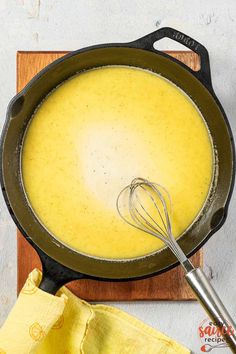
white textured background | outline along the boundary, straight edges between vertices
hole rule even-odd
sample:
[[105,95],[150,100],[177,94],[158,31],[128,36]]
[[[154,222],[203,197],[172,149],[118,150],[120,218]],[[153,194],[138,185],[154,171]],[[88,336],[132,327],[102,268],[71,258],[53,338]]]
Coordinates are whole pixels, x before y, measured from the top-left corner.
[[[6,108],[8,102],[15,92],[16,80],[16,50],[72,50],[98,43],[130,41],[135,39],[163,26],[171,26],[186,33],[204,44],[208,49],[210,54],[213,84],[216,92],[223,105],[230,121],[234,134],[236,134],[236,101],[235,97],[236,87],[236,49],[235,45],[236,29],[236,0],[223,0],[177,0],[70,0],[65,1],[41,0],[0,0],[0,88],[1,128],[4,121]],[[125,310],[154,327],[173,337],[192,349],[194,353],[200,353],[200,341],[197,335],[197,327],[206,316],[198,303],[138,302],[136,303],[120,303],[114,304]],[[222,229],[204,246],[205,269],[212,278],[212,282],[233,315],[236,319],[236,235],[235,231],[236,223],[235,213],[236,205],[236,199],[234,194],[226,223]],[[1,195],[0,200],[0,324],[4,321],[16,299],[16,228],[9,216]],[[179,46],[169,40],[161,45],[166,49],[175,49]],[[230,353],[229,349],[215,349],[213,353]]]

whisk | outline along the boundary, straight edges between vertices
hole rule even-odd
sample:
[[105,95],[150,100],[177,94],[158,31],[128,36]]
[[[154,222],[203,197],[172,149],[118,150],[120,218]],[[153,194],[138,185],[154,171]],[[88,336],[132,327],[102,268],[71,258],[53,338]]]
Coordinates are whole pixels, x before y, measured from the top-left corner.
[[136,178],[119,193],[116,204],[119,215],[126,223],[161,240],[172,252],[185,270],[185,277],[195,294],[198,300],[202,305],[214,323],[221,331],[222,336],[224,337],[233,353],[236,353],[236,326],[228,312],[219,297],[203,272],[200,268],[195,268],[183,251],[174,237],[172,232],[171,219],[171,211],[172,209],[170,196],[167,190],[159,184],[151,182],[143,178]]

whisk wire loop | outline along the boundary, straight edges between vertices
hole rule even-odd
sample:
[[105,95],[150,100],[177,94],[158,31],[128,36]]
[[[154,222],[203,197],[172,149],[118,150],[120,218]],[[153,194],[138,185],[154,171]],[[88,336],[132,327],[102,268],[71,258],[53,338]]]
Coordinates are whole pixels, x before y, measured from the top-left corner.
[[[116,204],[119,215],[126,223],[159,239],[170,249],[179,261],[183,264],[187,261],[187,257],[183,252],[173,235],[172,230],[169,212],[171,212],[171,199],[167,190],[159,184],[151,182],[143,178],[136,178],[119,193]],[[167,205],[166,198],[168,199],[169,211]],[[148,199],[148,204],[146,207],[145,205]],[[125,205],[121,204],[126,200]],[[154,210],[156,216],[152,214]],[[128,194],[128,204],[127,201],[127,192]]]
[[[168,233],[168,231],[162,216],[160,210],[160,209],[154,199],[150,192],[142,185],[139,186],[147,193],[154,204],[158,212],[158,214],[164,226],[164,231],[162,228],[155,220],[151,215],[143,206],[139,199],[138,194],[136,197],[139,204],[147,216],[153,221],[157,228],[161,230],[162,234],[163,232],[166,237],[167,237]],[[136,187],[137,189],[137,184]]]

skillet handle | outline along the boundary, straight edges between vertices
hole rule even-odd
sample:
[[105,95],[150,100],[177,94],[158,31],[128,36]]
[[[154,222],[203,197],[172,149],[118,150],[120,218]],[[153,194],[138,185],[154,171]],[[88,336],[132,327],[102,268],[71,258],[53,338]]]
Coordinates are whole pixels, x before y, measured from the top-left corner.
[[[209,55],[207,49],[201,44],[194,39],[181,32],[169,27],[163,27],[131,43],[136,47],[145,49],[155,51],[154,44],[161,39],[166,37],[180,43],[191,50],[198,54],[200,58],[200,71],[195,71],[190,69],[191,71],[203,84],[212,89],[211,74],[210,70]],[[181,62],[181,65],[183,65],[189,69],[189,67]]]
[[85,277],[84,275],[66,267],[63,265],[58,263],[54,260],[48,256],[41,250],[37,247],[35,247],[38,254],[42,263],[42,269],[43,269],[41,282],[39,286],[40,289],[48,293],[55,295],[56,293],[62,286],[71,281],[81,279]]
[[236,325],[214,289],[203,272],[200,268],[195,268],[197,269],[193,269],[185,275],[186,279],[194,292],[197,298],[202,305],[205,310],[216,326],[218,327],[233,353],[236,353]]

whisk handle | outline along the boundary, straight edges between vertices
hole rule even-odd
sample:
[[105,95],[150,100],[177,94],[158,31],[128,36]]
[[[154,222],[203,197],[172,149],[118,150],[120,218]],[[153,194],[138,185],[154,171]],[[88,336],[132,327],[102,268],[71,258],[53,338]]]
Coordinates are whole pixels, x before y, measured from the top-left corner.
[[221,331],[222,336],[224,337],[230,348],[233,353],[236,353],[236,326],[233,320],[225,307],[204,273],[200,268],[195,268],[189,272],[185,275],[186,279],[194,292],[198,300],[206,311],[209,316],[213,322]]

